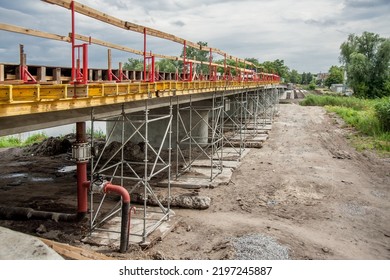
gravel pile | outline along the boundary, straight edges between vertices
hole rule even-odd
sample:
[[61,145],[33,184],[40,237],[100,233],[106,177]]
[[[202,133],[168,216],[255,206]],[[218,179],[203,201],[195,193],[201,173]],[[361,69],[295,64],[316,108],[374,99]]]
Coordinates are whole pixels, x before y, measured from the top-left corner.
[[362,216],[366,214],[366,212],[365,207],[358,204],[354,202],[345,204],[341,207],[343,212],[353,216]]
[[272,237],[266,236],[259,234],[252,234],[233,239],[232,241],[236,254],[235,259],[242,260],[284,260],[289,259],[288,249],[285,247],[277,243]]

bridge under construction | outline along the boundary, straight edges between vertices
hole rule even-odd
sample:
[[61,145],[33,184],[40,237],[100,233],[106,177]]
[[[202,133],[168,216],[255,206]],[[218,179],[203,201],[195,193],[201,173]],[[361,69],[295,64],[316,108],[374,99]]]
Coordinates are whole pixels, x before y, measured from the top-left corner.
[[[77,166],[77,214],[55,213],[58,220],[75,221],[88,218],[91,232],[114,232],[120,240],[119,249],[122,253],[127,250],[131,234],[139,237],[138,243],[147,244],[149,236],[163,223],[172,218],[170,189],[172,184],[189,174],[200,164],[207,169],[203,176],[206,181],[212,183],[222,174],[228,157],[239,161],[247,148],[263,136],[264,131],[269,128],[278,109],[279,97],[285,92],[285,86],[280,83],[280,77],[275,74],[261,72],[254,64],[215,48],[200,45],[167,33],[116,18],[74,1],[66,0],[43,0],[48,3],[70,10],[71,32],[65,36],[4,23],[0,23],[0,30],[60,41],[71,45],[71,68],[28,65],[24,46],[20,46],[20,64],[0,64],[0,136],[69,124],[76,124],[76,140],[72,146],[72,156]],[[76,12],[122,29],[143,34],[144,50],[138,50],[76,33]],[[177,57],[147,52],[147,37],[154,37],[183,45],[183,56]],[[117,70],[112,68],[111,48],[143,57],[143,71],[124,70],[120,62]],[[89,69],[88,50],[95,45],[107,47],[107,69]],[[141,196],[144,204],[136,208],[141,215],[141,230],[137,233],[132,227],[131,218],[136,209],[131,202],[133,194]],[[182,68],[174,73],[161,72],[156,65],[156,59],[168,59],[181,62]],[[94,136],[94,127],[97,122],[106,124],[107,132],[105,145],[98,150]],[[169,199],[163,201],[156,195],[151,182],[163,175]],[[130,143],[142,143],[144,159],[138,161],[130,160],[127,147]],[[185,55],[189,47],[208,53],[209,61],[198,61]],[[121,197],[120,202],[107,209],[107,197],[110,193]],[[54,214],[36,210],[29,218],[50,218]],[[104,225],[119,217],[118,230],[107,229]],[[209,69],[206,73],[196,71],[196,65],[204,65]],[[86,131],[86,121],[91,121],[91,136],[89,140]],[[222,56],[224,63],[220,65],[212,60],[215,55]],[[155,202],[158,208],[151,211],[148,204],[149,198]],[[108,149],[111,154],[107,158],[103,155]],[[234,65],[228,64],[227,60],[234,61]],[[118,143],[113,151],[111,144]]]

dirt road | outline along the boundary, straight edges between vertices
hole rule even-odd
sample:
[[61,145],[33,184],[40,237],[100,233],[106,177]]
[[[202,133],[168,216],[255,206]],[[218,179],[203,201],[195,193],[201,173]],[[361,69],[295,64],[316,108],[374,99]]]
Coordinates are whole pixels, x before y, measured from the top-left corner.
[[[349,132],[338,118],[326,114],[322,107],[304,107],[294,104],[282,104],[280,108],[280,114],[275,121],[269,138],[262,149],[252,149],[242,161],[242,165],[235,171],[230,184],[210,189],[201,189],[200,194],[212,198],[211,208],[203,210],[173,209],[182,222],[160,242],[146,251],[133,246],[125,255],[113,254],[106,248],[93,248],[118,258],[139,259],[230,259],[236,257],[232,239],[253,234],[260,234],[267,237],[271,237],[288,250],[289,259],[390,259],[390,159],[381,159],[369,153],[360,153],[351,148],[346,139]],[[10,187],[1,186],[0,203],[24,204],[28,200],[28,206],[35,208],[61,205],[61,210],[74,211],[74,188],[69,189],[69,182],[74,182],[74,178],[65,177],[54,178],[55,184],[51,181],[37,181]],[[32,173],[54,171],[58,167],[53,163],[52,168],[48,168],[53,161],[57,164],[65,159],[60,157],[48,158],[32,166],[24,164],[27,160],[23,157],[17,157],[10,166],[6,155],[3,151],[0,162],[3,174],[7,168],[21,172]],[[78,241],[82,235],[79,224],[71,228],[67,225],[45,222],[47,232],[56,233],[55,239],[86,247]],[[30,221],[29,224],[9,221],[0,221],[1,225],[35,233],[42,223]],[[28,190],[21,190],[24,185]]]
[[303,107],[294,104],[280,105],[280,115],[275,122],[269,138],[262,149],[252,149],[244,159],[239,169],[234,173],[232,181],[229,185],[200,192],[212,198],[212,206],[206,211],[176,210],[177,215],[183,216],[183,224],[153,249],[170,258],[209,259],[232,258],[232,248],[226,242],[229,238],[258,233],[276,238],[278,242],[289,248],[289,254],[291,259],[390,259],[390,159],[378,159],[372,155],[359,153],[349,146],[345,136],[349,133],[336,118],[328,116],[322,107]]

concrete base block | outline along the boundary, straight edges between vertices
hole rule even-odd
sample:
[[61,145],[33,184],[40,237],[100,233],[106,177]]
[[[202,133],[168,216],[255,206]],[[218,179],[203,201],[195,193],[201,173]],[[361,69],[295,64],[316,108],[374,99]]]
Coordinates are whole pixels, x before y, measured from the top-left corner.
[[[146,238],[146,242],[143,242],[142,237],[144,228],[142,219],[143,211],[139,210],[136,214],[132,214],[131,219],[129,242],[130,243],[150,246],[154,244],[159,240],[163,239],[177,224],[179,220],[175,215],[175,213],[171,210],[170,220],[164,221]],[[106,246],[120,248],[120,239],[121,217],[117,216],[105,223],[101,228],[101,230],[96,230],[91,233],[91,235],[83,239],[82,242],[93,245],[100,246]],[[162,213],[155,213],[161,210],[155,207],[148,207],[146,221],[146,231],[150,231],[155,224],[163,215]]]
[[0,226],[0,260],[63,260],[63,257],[56,252],[36,237],[22,233],[11,230]]
[[[229,183],[231,179],[233,172],[231,168],[223,168],[222,172],[218,174],[214,171],[213,175],[218,175],[211,181],[210,179],[211,175],[211,167],[192,167],[191,171],[187,171],[176,179],[171,179],[170,185],[172,189],[174,187],[190,189],[211,188],[216,187],[220,185],[225,185]],[[158,186],[165,187],[169,184],[167,179],[158,183]]]

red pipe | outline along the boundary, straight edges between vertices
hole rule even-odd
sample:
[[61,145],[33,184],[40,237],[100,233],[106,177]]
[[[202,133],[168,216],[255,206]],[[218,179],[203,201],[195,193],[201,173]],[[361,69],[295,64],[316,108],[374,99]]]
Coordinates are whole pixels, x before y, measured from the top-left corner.
[[[122,198],[123,203],[130,203],[130,196],[127,190],[123,187],[119,185],[115,185],[110,183],[107,183],[104,187],[103,189],[104,193],[114,193],[119,194]],[[86,193],[90,186],[90,181],[84,180],[86,181],[81,182],[80,185],[85,191]],[[78,183],[79,185],[79,181],[78,179]],[[86,200],[85,200],[86,202],[88,201]]]
[[[77,170],[77,189],[78,211],[79,214],[86,214],[88,210],[88,193],[89,181],[88,183],[88,187],[85,187],[85,183],[87,182],[87,161],[83,162],[76,162]],[[86,130],[86,122],[76,122],[76,143],[87,143]]]
[[[88,193],[89,183],[87,180],[87,162],[78,162],[77,165],[77,188],[78,208],[78,212],[79,214],[83,214],[87,213],[88,207]],[[88,183],[87,187],[86,183]]]
[[130,203],[130,196],[127,190],[123,187],[119,185],[115,185],[110,183],[107,183],[104,188],[104,192],[107,193],[111,192],[119,194],[122,198],[122,202],[125,203]]

